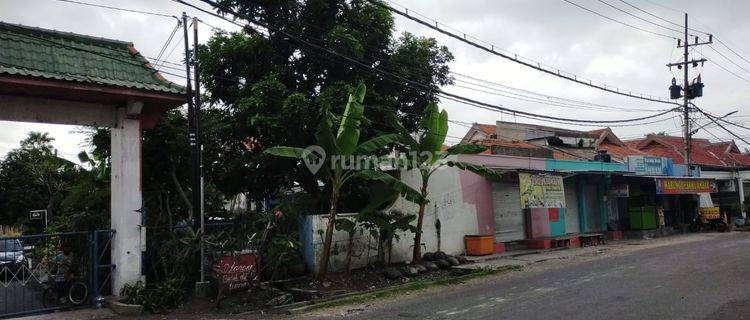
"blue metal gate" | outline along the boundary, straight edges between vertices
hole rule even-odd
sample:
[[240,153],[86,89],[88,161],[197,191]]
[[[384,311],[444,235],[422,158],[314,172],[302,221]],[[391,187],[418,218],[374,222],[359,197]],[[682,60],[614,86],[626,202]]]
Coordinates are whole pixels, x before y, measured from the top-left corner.
[[110,261],[110,245],[114,232],[109,229],[87,232],[72,232],[30,235],[11,237],[0,237],[0,317],[11,317],[34,313],[88,306],[100,306],[103,295],[111,295],[111,273],[114,268]]

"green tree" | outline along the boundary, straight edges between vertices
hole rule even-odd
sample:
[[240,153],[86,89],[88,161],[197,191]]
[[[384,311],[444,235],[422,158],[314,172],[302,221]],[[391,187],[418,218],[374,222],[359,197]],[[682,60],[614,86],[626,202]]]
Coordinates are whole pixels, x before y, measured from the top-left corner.
[[[283,145],[303,148],[315,143],[316,124],[325,116],[324,109],[341,115],[349,92],[353,90],[350,84],[362,81],[368,84],[367,104],[377,108],[366,108],[364,116],[371,121],[361,125],[361,136],[367,139],[391,130],[383,120],[386,113],[396,113],[407,129],[416,130],[419,116],[428,104],[439,99],[431,91],[418,87],[400,84],[334,59],[330,55],[303,44],[292,41],[282,34],[274,32],[264,35],[247,28],[239,33],[216,33],[199,51],[199,62],[209,102],[228,112],[227,122],[232,128],[228,131],[235,153],[245,155],[222,163],[224,171],[229,172],[226,182],[237,187],[237,192],[246,192],[251,199],[275,197],[278,192],[299,185],[312,195],[330,195],[330,186],[319,187],[317,180],[299,161],[272,159],[262,154],[262,150],[272,146]],[[223,0],[220,4],[258,21],[295,34],[312,42],[359,59],[377,67],[435,88],[451,83],[447,65],[453,58],[450,52],[433,39],[419,37],[406,33],[400,35],[394,34],[394,20],[390,12],[362,0],[313,0],[297,1]],[[319,201],[322,210],[328,201]]]
[[343,159],[353,159],[355,155],[367,158],[386,146],[395,142],[400,138],[398,134],[387,134],[378,136],[364,142],[360,143],[360,125],[363,118],[364,110],[365,85],[361,82],[355,92],[350,95],[336,134],[334,136],[334,124],[330,115],[323,118],[320,123],[316,133],[317,145],[324,150],[324,159],[320,159],[318,155],[302,148],[285,146],[278,146],[266,149],[265,153],[278,156],[301,159],[305,162],[313,162],[323,160],[321,172],[325,173],[323,178],[329,183],[331,192],[327,226],[326,227],[323,252],[320,257],[318,279],[323,280],[327,272],[340,192],[342,187],[351,179],[364,179],[386,184],[413,201],[420,201],[418,193],[395,178],[383,172],[361,168],[359,165],[364,166],[375,163],[364,161],[357,161],[345,166]]
[[421,235],[426,206],[428,202],[428,190],[430,177],[440,168],[444,166],[449,166],[491,177],[497,174],[492,170],[478,165],[450,160],[450,156],[462,154],[477,154],[487,149],[483,146],[468,144],[459,144],[442,151],[448,128],[448,113],[444,110],[440,111],[435,103],[429,105],[420,121],[416,140],[408,130],[400,125],[398,119],[391,117],[390,122],[401,134],[401,141],[406,147],[408,154],[413,155],[411,159],[404,161],[405,166],[417,170],[421,175],[420,197],[417,203],[419,207],[413,250],[413,261],[421,261]]
[[30,210],[41,209],[46,209],[49,216],[54,216],[58,211],[60,204],[70,187],[78,177],[82,169],[70,161],[57,157],[57,152],[52,145],[53,138],[46,133],[30,132],[27,138],[21,141],[20,148],[10,151],[0,165],[0,212],[4,212],[0,220],[0,224],[28,224],[28,214]]

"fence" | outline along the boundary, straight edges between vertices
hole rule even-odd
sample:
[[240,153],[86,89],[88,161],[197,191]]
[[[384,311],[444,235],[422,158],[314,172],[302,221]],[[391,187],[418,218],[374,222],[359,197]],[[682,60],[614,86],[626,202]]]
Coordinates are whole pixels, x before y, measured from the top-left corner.
[[34,313],[85,306],[95,306],[101,303],[101,296],[111,294],[111,273],[114,267],[110,262],[110,243],[114,233],[109,229],[87,232],[73,232],[5,237],[0,237],[0,317],[11,317]]

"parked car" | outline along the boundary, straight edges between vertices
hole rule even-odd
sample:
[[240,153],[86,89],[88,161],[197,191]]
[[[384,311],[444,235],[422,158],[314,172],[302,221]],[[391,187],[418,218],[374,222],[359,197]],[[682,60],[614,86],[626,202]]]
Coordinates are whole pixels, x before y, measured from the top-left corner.
[[22,267],[26,264],[29,269],[31,268],[31,261],[26,258],[24,248],[19,239],[4,239],[0,241],[0,281],[6,281]]

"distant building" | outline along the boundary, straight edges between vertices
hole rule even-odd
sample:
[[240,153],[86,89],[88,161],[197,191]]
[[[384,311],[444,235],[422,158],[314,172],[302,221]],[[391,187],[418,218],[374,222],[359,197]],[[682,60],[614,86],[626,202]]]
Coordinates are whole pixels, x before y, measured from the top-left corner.
[[627,156],[636,155],[645,155],[648,154],[627,145],[614,134],[610,128],[605,128],[588,131],[581,131],[540,125],[511,122],[497,121],[495,125],[481,124],[473,124],[460,143],[474,143],[488,146],[489,150],[485,153],[568,160],[615,162],[624,163]]

